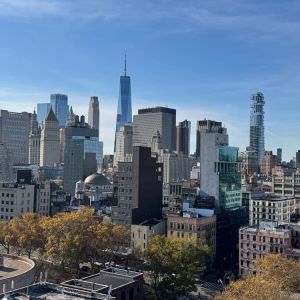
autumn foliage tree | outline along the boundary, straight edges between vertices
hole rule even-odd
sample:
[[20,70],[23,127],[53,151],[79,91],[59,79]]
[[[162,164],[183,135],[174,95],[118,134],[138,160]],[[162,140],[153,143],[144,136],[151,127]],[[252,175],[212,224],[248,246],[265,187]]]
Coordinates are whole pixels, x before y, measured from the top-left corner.
[[217,299],[228,300],[247,300],[249,299],[258,300],[271,299],[269,300],[286,299],[299,299],[294,297],[296,294],[300,293],[300,262],[297,262],[278,254],[270,254],[256,261],[255,266],[257,270],[257,274],[231,283],[225,290],[223,294],[217,297]]
[[89,262],[92,264],[99,259],[105,259],[110,260],[119,252],[125,241],[129,240],[129,233],[127,229],[122,226],[99,222],[94,216],[94,211],[89,208],[81,208],[79,211],[75,212],[61,214],[52,218],[48,217],[39,218],[35,213],[26,213],[21,217],[17,217],[6,223],[0,223],[0,244],[8,251],[13,250],[17,255],[26,254],[30,257],[34,251],[36,257],[53,262],[53,263],[76,270],[81,262]]
[[148,247],[145,252],[145,257],[149,265],[149,269],[152,277],[153,285],[157,299],[175,299],[177,295],[184,294],[195,289],[195,273],[202,271],[210,260],[210,249],[206,246],[200,246],[192,239],[168,238],[164,236],[155,236],[150,242]]

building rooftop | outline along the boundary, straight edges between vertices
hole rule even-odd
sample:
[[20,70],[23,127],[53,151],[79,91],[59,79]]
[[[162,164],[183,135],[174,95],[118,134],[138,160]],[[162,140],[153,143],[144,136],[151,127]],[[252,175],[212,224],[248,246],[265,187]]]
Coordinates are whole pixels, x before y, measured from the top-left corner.
[[112,185],[111,184],[107,178],[103,175],[99,173],[94,173],[90,175],[84,180],[84,182],[85,184],[97,186],[110,185]]
[[32,269],[35,265],[33,261],[29,259],[21,257],[13,256],[9,256],[3,255],[4,262],[4,266],[0,267],[0,281],[4,279],[13,278],[19,275],[27,272]]
[[138,110],[138,114],[155,113],[163,112],[166,113],[176,114],[176,109],[172,109],[167,107],[163,107],[157,106],[158,107],[148,108],[140,109]]
[[278,196],[274,194],[270,193],[265,193],[263,194],[257,194],[252,195],[251,199],[254,200],[263,200],[272,201],[276,201],[291,200],[296,198],[293,196]]
[[158,224],[162,222],[163,222],[163,220],[153,219],[149,219],[147,220],[146,220],[140,223],[139,225],[148,226],[153,226]]

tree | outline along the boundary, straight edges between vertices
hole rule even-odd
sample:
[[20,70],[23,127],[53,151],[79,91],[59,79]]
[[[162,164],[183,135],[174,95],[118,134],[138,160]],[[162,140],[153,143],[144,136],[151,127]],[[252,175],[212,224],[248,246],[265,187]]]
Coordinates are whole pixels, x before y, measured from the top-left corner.
[[223,294],[216,298],[218,299],[229,300],[244,300],[249,299],[258,300],[271,299],[269,300],[286,299],[290,299],[291,294],[300,292],[300,263],[284,257],[284,256],[277,254],[271,254],[259,259],[255,263],[255,268],[258,270],[257,274],[231,283],[225,290]]
[[149,268],[151,275],[155,292],[158,299],[171,299],[176,298],[176,295],[184,294],[195,289],[195,273],[199,272],[205,268],[210,258],[210,247],[197,245],[196,241],[192,239],[168,238],[164,236],[155,236],[150,242],[148,247],[145,252],[145,257],[149,264]]

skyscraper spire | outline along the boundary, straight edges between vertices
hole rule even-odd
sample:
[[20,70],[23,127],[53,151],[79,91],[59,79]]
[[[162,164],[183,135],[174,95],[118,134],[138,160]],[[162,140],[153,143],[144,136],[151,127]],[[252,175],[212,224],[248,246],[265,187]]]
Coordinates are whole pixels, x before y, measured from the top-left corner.
[[124,71],[124,76],[126,77],[127,66],[127,62],[126,51],[125,52],[125,58]]

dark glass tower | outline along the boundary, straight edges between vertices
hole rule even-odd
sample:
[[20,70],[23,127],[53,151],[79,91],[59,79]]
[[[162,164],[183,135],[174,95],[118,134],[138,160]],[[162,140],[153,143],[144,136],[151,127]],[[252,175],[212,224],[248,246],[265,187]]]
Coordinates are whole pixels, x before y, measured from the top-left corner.
[[116,128],[116,132],[119,132],[121,126],[122,126],[127,123],[131,123],[132,121],[132,115],[131,94],[131,83],[130,76],[127,76],[126,71],[127,71],[126,58],[126,53],[125,55],[125,56],[124,76],[120,76],[120,86],[119,93],[118,108],[117,113]]

